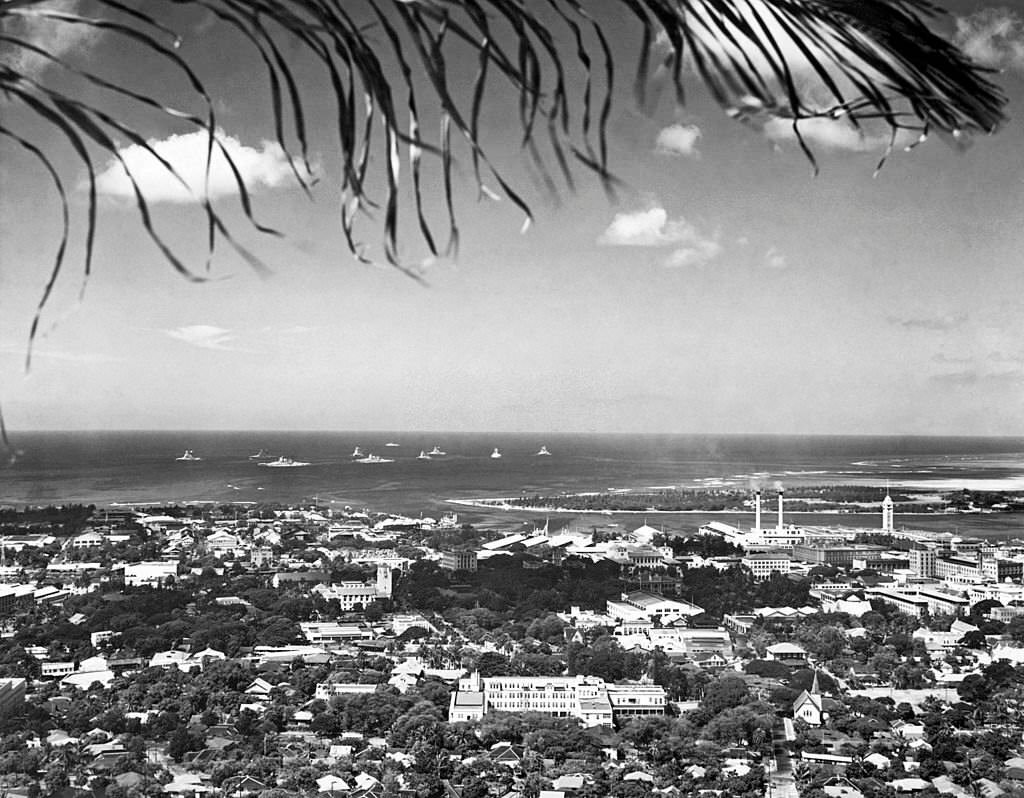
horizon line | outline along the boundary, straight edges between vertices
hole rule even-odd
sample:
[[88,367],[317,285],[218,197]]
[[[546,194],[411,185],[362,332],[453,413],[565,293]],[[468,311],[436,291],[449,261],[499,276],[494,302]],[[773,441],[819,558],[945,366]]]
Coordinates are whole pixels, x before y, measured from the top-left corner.
[[13,438],[21,434],[219,434],[336,434],[446,435],[583,436],[698,437],[827,438],[861,438],[1018,440],[1024,443],[1024,434],[988,433],[980,434],[877,432],[798,432],[702,431],[698,432],[662,431],[527,430],[474,429],[466,430],[379,428],[262,428],[153,428],[128,427],[122,428],[41,428],[15,430],[7,429],[8,435]]

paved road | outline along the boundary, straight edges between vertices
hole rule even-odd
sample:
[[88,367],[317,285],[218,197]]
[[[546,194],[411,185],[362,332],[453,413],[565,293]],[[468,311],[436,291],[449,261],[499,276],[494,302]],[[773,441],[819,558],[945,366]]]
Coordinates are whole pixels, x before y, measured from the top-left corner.
[[780,719],[773,728],[772,748],[773,752],[766,788],[766,798],[799,798],[799,793],[795,782],[786,739],[785,726]]

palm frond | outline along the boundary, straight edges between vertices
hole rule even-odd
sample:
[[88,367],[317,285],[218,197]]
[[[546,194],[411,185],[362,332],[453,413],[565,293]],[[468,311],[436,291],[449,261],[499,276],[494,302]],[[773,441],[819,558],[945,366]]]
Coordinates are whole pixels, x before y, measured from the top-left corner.
[[[358,260],[372,261],[359,227],[383,210],[384,259],[416,278],[419,272],[404,262],[399,242],[404,201],[402,163],[408,163],[416,230],[430,254],[457,250],[459,238],[453,173],[457,148],[467,149],[479,198],[505,197],[531,221],[530,206],[497,164],[480,130],[482,106],[495,89],[516,96],[522,144],[550,191],[575,187],[574,163],[597,176],[610,192],[616,183],[608,155],[608,128],[619,64],[616,57],[626,23],[634,25],[635,94],[642,107],[653,74],[670,76],[678,102],[685,101],[686,79],[695,74],[727,112],[742,120],[788,119],[812,163],[814,156],[800,134],[801,122],[815,118],[841,119],[854,126],[884,124],[893,134],[906,129],[922,136],[933,130],[957,140],[972,133],[994,131],[1002,121],[1005,98],[986,73],[928,26],[943,12],[926,0],[618,0],[596,9],[580,0],[154,0],[136,9],[115,0],[95,0],[103,14],[92,18],[53,9],[40,0],[7,0],[0,5],[0,47],[30,53],[104,91],[112,103],[135,103],[207,133],[206,178],[215,151],[226,159],[236,179],[241,209],[257,231],[277,234],[255,219],[249,189],[219,138],[213,100],[167,21],[174,9],[191,6],[206,12],[250,47],[264,73],[275,138],[284,151],[297,185],[308,193],[310,177],[308,91],[296,74],[295,51],[309,57],[329,84],[340,169],[337,179],[340,224],[348,249]],[[91,267],[96,216],[95,157],[118,160],[120,141],[143,145],[178,180],[174,165],[159,158],[141,134],[119,121],[122,114],[66,96],[45,81],[0,60],[0,93],[69,143],[89,176],[85,271]],[[107,47],[124,38],[182,74],[203,111],[187,112],[46,52],[17,30],[34,19],[103,33]],[[188,279],[203,279],[158,235],[145,194],[126,166],[141,224],[169,263]],[[443,187],[445,236],[435,228],[425,201],[423,156],[436,157]],[[237,242],[207,196],[196,197],[208,220],[208,262],[219,236],[258,269],[262,262]],[[467,88],[452,80],[453,58],[476,62],[476,75]],[[27,138],[5,121],[4,136],[25,147]],[[424,118],[434,116],[440,124],[436,139],[425,134]],[[43,151],[28,150],[56,178]]]

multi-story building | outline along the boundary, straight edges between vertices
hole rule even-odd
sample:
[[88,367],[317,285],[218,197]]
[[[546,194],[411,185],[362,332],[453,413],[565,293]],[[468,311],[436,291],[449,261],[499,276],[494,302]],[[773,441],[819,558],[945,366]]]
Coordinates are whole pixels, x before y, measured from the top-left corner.
[[30,608],[35,602],[36,586],[29,584],[15,584],[13,585],[0,585],[0,614],[8,614],[20,609]]
[[871,599],[876,599],[894,607],[903,614],[919,617],[927,613],[933,615],[942,614],[958,616],[965,614],[970,606],[970,600],[955,595],[919,588],[914,592],[901,592],[886,588],[867,588],[864,593]]
[[606,688],[607,696],[611,706],[613,719],[665,714],[667,699],[664,689],[660,685],[647,684],[607,684]]
[[936,575],[936,570],[937,550],[928,548],[913,548],[908,552],[909,560],[909,567],[912,572],[918,576],[933,577]]
[[651,569],[665,566],[667,561],[672,561],[672,550],[668,547],[638,546],[618,542],[609,544],[605,558],[628,568]]
[[792,551],[794,559],[818,565],[841,567],[852,567],[854,559],[864,559],[870,563],[881,559],[882,554],[886,551],[885,547],[863,544],[831,545],[823,544],[801,544],[793,547]]
[[994,600],[1007,607],[1018,604],[1024,607],[1024,584],[1009,582],[991,582],[972,585],[966,588],[966,594],[972,605],[983,600]]
[[725,628],[671,628],[652,628],[647,633],[650,646],[655,649],[660,649],[670,654],[694,654],[717,653],[730,657],[733,652],[731,636]]
[[756,581],[763,581],[769,579],[773,573],[788,575],[792,570],[793,563],[792,558],[788,553],[773,551],[747,553],[741,560],[741,564],[750,570]]
[[488,711],[519,712],[536,712],[557,717],[574,717],[586,726],[610,725],[616,718],[640,715],[664,714],[667,697],[662,687],[651,684],[608,684],[601,678],[592,676],[512,677],[504,676],[481,678],[478,671],[460,679],[457,690],[450,698],[449,722],[479,721]]
[[989,582],[1001,582],[1006,579],[1020,579],[1024,571],[1024,563],[984,556],[980,551],[974,556],[959,556],[937,557],[935,564],[935,577],[954,583]]
[[101,547],[106,543],[105,537],[94,531],[89,531],[80,534],[72,538],[70,542],[71,547],[75,549],[84,549],[96,547]]
[[462,571],[473,572],[477,571],[478,566],[477,559],[477,552],[474,550],[455,550],[443,552],[439,564],[441,568],[453,571]]
[[312,590],[320,595],[326,600],[338,600],[342,611],[351,611],[358,606],[364,608],[379,598],[386,599],[391,597],[393,588],[392,573],[390,567],[383,563],[377,566],[376,582],[372,584],[356,581],[349,581],[327,585],[319,584]]
[[22,678],[5,678],[0,680],[0,716],[7,718],[19,713],[24,706],[26,691],[26,680]]

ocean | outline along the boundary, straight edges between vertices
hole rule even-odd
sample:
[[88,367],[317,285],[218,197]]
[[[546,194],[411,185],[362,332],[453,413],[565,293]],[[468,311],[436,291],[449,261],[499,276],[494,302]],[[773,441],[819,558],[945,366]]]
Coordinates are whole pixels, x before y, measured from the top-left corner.
[[[1024,490],[1024,438],[966,438],[858,436],[666,435],[353,432],[132,432],[55,432],[14,434],[12,442],[19,453],[14,463],[0,469],[0,504],[16,505],[82,502],[100,506],[198,502],[299,502],[314,498],[325,504],[434,515],[454,508],[446,500],[657,487],[783,487],[799,485],[852,484],[919,488],[925,492],[966,488],[978,490]],[[294,468],[266,468],[248,457],[259,450],[310,464]],[[356,447],[394,462],[356,463],[350,455]],[[437,446],[447,454],[424,461],[416,456]],[[201,460],[177,460],[187,448]],[[545,445],[552,456],[536,454]],[[496,447],[503,457],[490,457]]]

